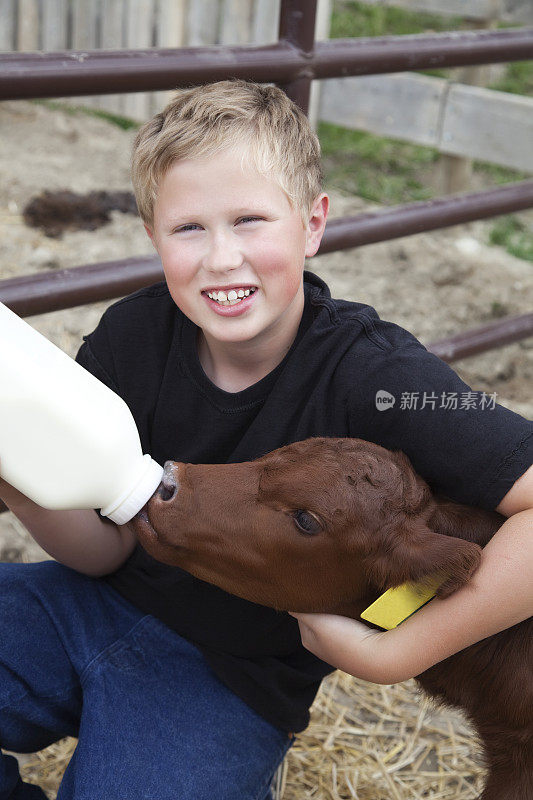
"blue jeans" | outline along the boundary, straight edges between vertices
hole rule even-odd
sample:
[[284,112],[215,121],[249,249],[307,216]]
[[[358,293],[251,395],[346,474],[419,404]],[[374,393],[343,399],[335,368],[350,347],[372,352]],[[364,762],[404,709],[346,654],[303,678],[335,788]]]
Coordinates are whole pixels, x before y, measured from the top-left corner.
[[[59,788],[58,800],[216,800],[265,800],[270,797],[270,780],[291,743],[290,735],[268,723],[218,680],[199,650],[156,618],[142,613],[104,582],[81,574],[53,561],[32,564],[0,563],[0,747],[20,753],[37,751],[66,736],[78,737],[78,743]],[[44,791],[21,781],[15,757],[0,754],[0,800],[45,800]]]

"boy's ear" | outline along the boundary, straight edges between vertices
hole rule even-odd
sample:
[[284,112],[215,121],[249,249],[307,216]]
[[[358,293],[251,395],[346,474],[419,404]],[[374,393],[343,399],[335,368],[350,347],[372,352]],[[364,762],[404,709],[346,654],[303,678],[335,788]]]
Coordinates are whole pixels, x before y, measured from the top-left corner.
[[144,227],[156,251],[158,251],[158,250],[154,237],[153,233],[149,227],[145,224],[144,223]]
[[306,228],[306,248],[305,253],[306,257],[311,257],[317,252],[325,229],[329,207],[329,196],[325,193],[321,193],[314,201]]

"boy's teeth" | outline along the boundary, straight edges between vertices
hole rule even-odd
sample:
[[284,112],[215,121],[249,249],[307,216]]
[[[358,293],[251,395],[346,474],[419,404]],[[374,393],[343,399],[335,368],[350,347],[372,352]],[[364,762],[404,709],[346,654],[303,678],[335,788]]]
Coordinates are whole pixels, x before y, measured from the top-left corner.
[[241,301],[245,297],[249,296],[251,293],[255,292],[255,288],[249,289],[229,290],[227,294],[223,291],[208,292],[208,297],[218,302],[223,305],[233,305]]

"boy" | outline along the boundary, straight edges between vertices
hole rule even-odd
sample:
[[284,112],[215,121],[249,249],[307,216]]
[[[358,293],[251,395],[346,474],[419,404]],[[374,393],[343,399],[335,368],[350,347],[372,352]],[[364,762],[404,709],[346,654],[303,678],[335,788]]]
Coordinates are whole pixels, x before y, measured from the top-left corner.
[[[240,81],[226,81],[178,93],[164,111],[140,129],[133,148],[133,181],[140,215],[163,263],[166,280],[113,304],[78,352],[78,361],[126,399],[136,419],[144,450],[157,460],[222,463],[249,460],[282,445],[314,435],[361,437],[404,450],[424,477],[452,498],[494,508],[506,494],[512,514],[524,497],[509,491],[531,463],[532,424],[503,408],[482,411],[377,413],[374,400],[377,390],[463,391],[467,386],[405,330],[384,321],[368,305],[333,300],[324,282],[303,270],[305,257],[316,253],[326,224],[328,198],[320,189],[319,145],[303,114],[278,89]],[[290,616],[238,599],[179,570],[156,562],[136,544],[128,526],[120,528],[90,512],[45,512],[3,483],[0,495],[59,564],[1,565],[0,584],[4,635],[0,655],[0,745],[16,751],[37,749],[65,735],[79,735],[79,743],[60,787],[59,800],[89,798],[260,799],[269,797],[270,778],[291,743],[292,732],[306,728],[309,706],[328,667],[301,646],[298,625]],[[44,796],[18,783],[13,761],[5,758],[0,780],[0,798]]]

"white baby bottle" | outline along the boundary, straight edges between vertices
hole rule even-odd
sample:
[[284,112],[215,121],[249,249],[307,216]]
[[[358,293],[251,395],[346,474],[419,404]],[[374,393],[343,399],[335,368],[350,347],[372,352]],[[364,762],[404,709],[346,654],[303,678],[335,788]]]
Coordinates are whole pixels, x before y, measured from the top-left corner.
[[0,302],[0,476],[40,506],[49,509],[102,509],[102,513],[118,524],[125,524],[142,508],[160,483],[164,469],[148,455],[143,455],[138,432],[130,410],[121,398]]

